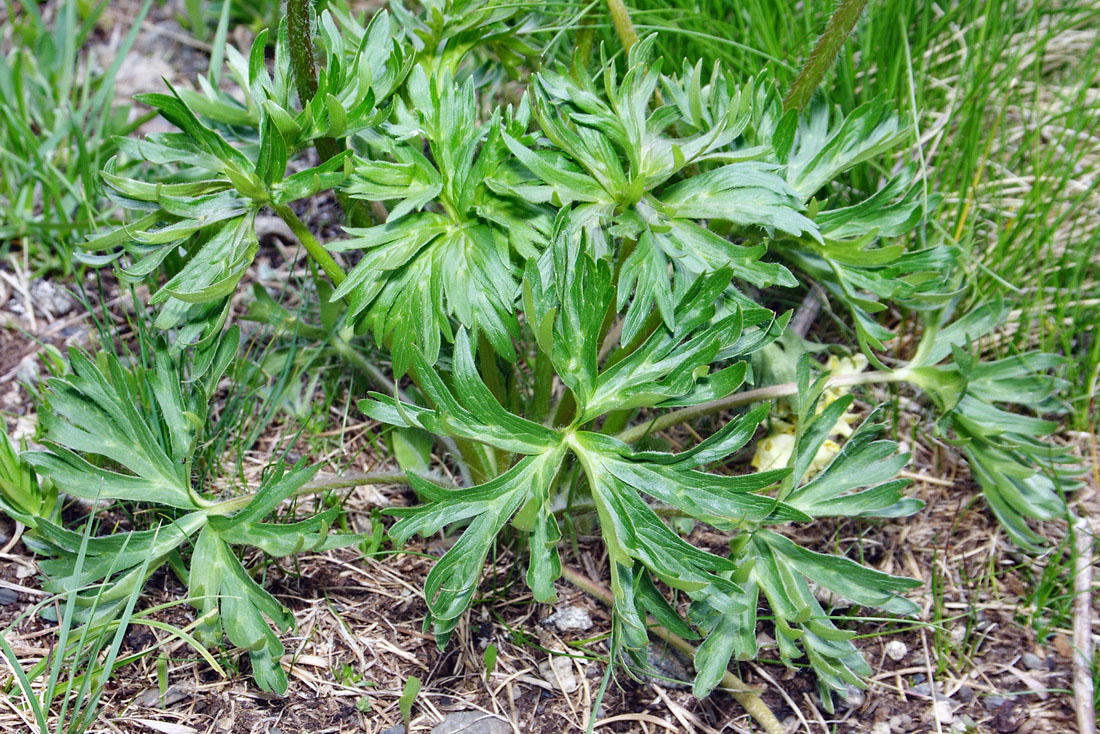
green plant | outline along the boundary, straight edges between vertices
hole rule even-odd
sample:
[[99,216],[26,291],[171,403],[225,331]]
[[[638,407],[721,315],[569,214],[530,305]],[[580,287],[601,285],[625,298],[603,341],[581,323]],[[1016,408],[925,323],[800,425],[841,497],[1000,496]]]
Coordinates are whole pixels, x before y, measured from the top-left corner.
[[49,483],[41,483],[31,466],[21,458],[6,433],[0,433],[0,508],[5,514],[32,529],[36,527],[38,520],[44,517],[54,518],[57,507],[57,490]]
[[[870,4],[825,82],[830,98],[846,111],[880,95],[908,114],[924,142],[918,146],[901,145],[843,174],[842,183],[853,191],[872,192],[885,172],[919,160],[928,190],[941,192],[949,198],[926,223],[896,240],[913,246],[940,241],[958,244],[968,276],[961,300],[969,308],[1004,297],[1014,309],[1000,340],[988,346],[1000,357],[1037,348],[1064,354],[1070,412],[1064,422],[1085,432],[1098,421],[1088,399],[1096,387],[1100,346],[1093,327],[1100,319],[1100,261],[1096,258],[1097,240],[1094,164],[1099,121],[1082,102],[1100,86],[1096,61],[1100,45],[1089,31],[1100,19],[1098,9],[1088,1],[1024,6],[1012,0],[965,0],[941,8],[920,0],[902,0]],[[753,75],[766,62],[784,90],[794,86],[801,60],[837,5],[836,0],[811,0],[801,3],[746,2],[735,5],[719,0],[633,0],[629,5],[639,29],[658,32],[659,53],[669,58],[702,58],[705,66],[719,59],[736,75]],[[609,29],[596,38],[615,39]]]
[[[43,518],[35,530],[52,557],[40,562],[50,591],[74,594],[74,619],[87,625],[103,625],[118,615],[157,567],[167,564],[189,588],[189,600],[203,616],[195,635],[213,645],[224,636],[251,655],[256,682],[266,690],[284,691],[287,677],[278,663],[284,647],[267,623],[268,618],[285,631],[294,625],[294,616],[255,581],[232,550],[233,546],[255,547],[274,557],[352,544],[361,540],[356,536],[329,535],[328,531],[340,509],[335,507],[291,524],[263,522],[282,501],[298,492],[316,472],[300,463],[288,471],[279,462],[271,466],[256,492],[220,501],[215,487],[192,484],[192,462],[206,422],[207,407],[220,378],[238,350],[239,333],[234,329],[218,344],[198,353],[193,361],[173,358],[164,347],[156,350],[149,365],[126,370],[115,357],[104,355],[98,362],[79,352],[70,353],[72,373],[49,380],[48,410],[43,417],[44,440],[49,451],[24,453],[26,460],[64,494],[93,501],[120,501],[147,507],[159,520],[150,530],[117,531],[90,539]],[[189,562],[182,554],[190,546]]]
[[[79,734],[89,728],[97,717],[101,698],[114,670],[149,654],[172,638],[182,641],[197,651],[214,670],[222,672],[216,660],[186,629],[179,629],[150,617],[164,607],[138,611],[136,607],[142,591],[142,585],[132,585],[123,598],[116,600],[120,607],[96,623],[79,625],[78,597],[82,596],[94,615],[110,584],[104,582],[81,588],[71,588],[24,611],[0,634],[0,650],[14,674],[2,692],[7,693],[13,684],[17,685],[40,734],[50,732],[51,706],[60,699],[60,704],[53,714],[53,732]],[[24,665],[8,641],[10,635],[26,617],[38,612],[46,612],[63,601],[62,611],[58,618],[58,639],[50,654],[33,665]],[[127,656],[120,655],[126,633],[131,626],[143,625],[166,633],[165,639],[146,649]],[[74,568],[77,576],[84,570],[90,547],[95,520],[89,516],[79,537]],[[141,564],[141,572],[147,572],[153,559],[147,556]]]
[[[471,481],[453,488],[427,478],[413,448],[402,462],[422,505],[391,510],[395,542],[460,526],[462,535],[434,567],[426,583],[427,625],[444,645],[476,593],[485,559],[502,533],[527,543],[527,582],[538,602],[554,599],[564,525],[592,516],[607,549],[614,597],[614,651],[638,655],[648,645],[648,616],[681,638],[697,639],[695,694],[705,696],[725,677],[729,660],[755,657],[758,600],[768,601],[784,662],[806,655],[825,692],[844,692],[870,672],[844,625],[815,599],[812,584],[887,613],[914,614],[919,608],[902,595],[918,583],[872,570],[839,553],[813,553],[781,534],[782,526],[835,516],[891,519],[920,509],[897,475],[908,459],[885,434],[878,409],[851,431],[852,386],[917,386],[936,403],[1006,528],[1030,548],[1038,541],[1026,522],[1066,513],[1049,469],[1066,458],[1037,439],[1054,426],[996,407],[997,402],[1045,412],[1060,383],[1047,373],[1058,361],[1038,354],[981,364],[965,347],[997,324],[1002,311],[983,307],[951,323],[964,277],[954,244],[909,248],[896,241],[923,222],[938,200],[923,193],[909,168],[862,194],[835,184],[839,176],[901,142],[908,127],[879,100],[840,115],[821,99],[787,109],[767,72],[743,78],[687,60],[670,74],[653,54],[653,36],[632,43],[623,58],[576,56],[540,69],[516,104],[481,111],[506,89],[501,75],[483,75],[482,59],[517,51],[520,28],[537,18],[484,2],[430,2],[422,15],[379,12],[365,27],[337,3],[321,14],[311,37],[306,4],[295,1],[276,35],[274,73],[264,65],[264,33],[246,58],[230,48],[225,60],[243,98],[213,89],[143,97],[180,131],[120,143],[121,154],[172,167],[164,178],[121,177],[112,162],[103,175],[120,205],[139,213],[132,222],[89,243],[95,263],[117,262],[124,278],[164,280],[152,298],[172,345],[142,377],[74,355],[74,377],[56,381],[49,403],[61,416],[46,427],[52,450],[29,459],[62,490],[176,508],[161,537],[137,530],[133,537],[175,568],[183,540],[196,537],[189,575],[193,603],[203,611],[221,607],[228,639],[250,649],[259,685],[282,690],[281,646],[262,616],[288,627],[293,618],[249,577],[228,546],[244,543],[278,555],[347,541],[325,539],[329,513],[286,527],[258,522],[308,479],[308,469],[275,470],[256,495],[215,502],[190,485],[188,460],[215,375],[234,357],[235,342],[223,336],[232,296],[256,255],[255,215],[266,206],[285,220],[310,256],[323,302],[320,327],[311,327],[262,294],[251,309],[254,319],[295,324],[365,371],[387,358],[394,378],[359,405],[364,413],[409,435],[435,435]],[[782,290],[817,283],[847,310],[855,339],[877,371],[819,377],[802,339],[789,334]],[[790,450],[774,470],[747,472],[745,451],[781,397],[794,421]],[[289,205],[331,188],[345,207],[351,238],[322,245]],[[890,309],[902,310],[924,328],[914,358],[906,364],[886,358]],[[706,552],[680,537],[675,519],[702,522],[730,535],[729,552]],[[711,435],[678,450],[666,450],[654,433],[691,422]],[[69,577],[75,537],[45,523],[63,557],[47,570],[57,584]],[[127,414],[126,397],[147,383],[152,422]],[[113,567],[118,541],[96,538],[97,568]],[[192,394],[175,391],[185,354],[193,354]],[[85,450],[128,469],[124,476],[76,456]],[[121,591],[145,580],[133,564],[116,582]],[[313,147],[324,162],[287,175]],[[831,454],[827,444],[840,423],[850,435]],[[119,436],[118,449],[86,440],[92,433]],[[354,253],[358,263],[347,273],[332,254]],[[313,40],[322,43],[322,70],[316,73]],[[764,381],[787,370],[794,380]]]

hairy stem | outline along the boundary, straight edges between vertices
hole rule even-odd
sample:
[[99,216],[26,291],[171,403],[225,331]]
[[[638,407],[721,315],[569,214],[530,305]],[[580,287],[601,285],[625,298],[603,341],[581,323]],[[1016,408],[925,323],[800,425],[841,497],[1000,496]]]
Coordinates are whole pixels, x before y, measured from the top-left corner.
[[[317,72],[312,41],[309,13],[309,0],[287,0],[287,27],[292,74],[300,102],[304,109],[317,94],[318,90]],[[325,137],[316,139],[315,146],[322,162],[326,161],[341,152],[343,145],[331,137]]]
[[[619,433],[616,438],[627,443],[632,443],[651,433],[657,432],[671,426],[688,422],[729,409],[743,406],[758,402],[795,394],[799,391],[797,381],[772,385],[738,393],[716,400],[685,408],[661,415],[649,422],[634,426]],[[825,385],[832,387],[896,382],[908,379],[910,373],[905,369],[890,371],[881,371],[837,376],[829,379]]]
[[[759,690],[749,686],[729,671],[725,671],[719,687],[728,692],[761,726],[767,734],[783,734],[785,729],[761,698]],[[568,581],[610,607],[614,605],[614,597],[609,590],[568,566],[562,566],[562,575]],[[649,632],[689,657],[693,659],[697,649],[687,641],[663,627],[655,624],[650,620]]]
[[[309,0],[287,0],[287,27],[292,75],[301,106],[305,108],[318,93],[318,74],[315,61],[309,13]],[[351,224],[358,227],[367,226],[373,222],[362,201],[353,200],[342,192],[336,191],[338,202]],[[343,140],[338,140],[331,137],[319,137],[314,142],[314,146],[322,163],[341,153],[345,148]]]
[[285,204],[272,205],[276,214],[284,221],[299,240],[310,256],[318,265],[333,284],[338,285],[345,279],[346,275],[341,267],[325,249],[293,211]]
[[611,19],[624,50],[628,51],[638,40],[638,36],[623,0],[608,0],[607,4]]
[[784,99],[784,110],[803,110],[833,64],[869,0],[840,0],[828,22],[826,28],[803,65],[792,87]]

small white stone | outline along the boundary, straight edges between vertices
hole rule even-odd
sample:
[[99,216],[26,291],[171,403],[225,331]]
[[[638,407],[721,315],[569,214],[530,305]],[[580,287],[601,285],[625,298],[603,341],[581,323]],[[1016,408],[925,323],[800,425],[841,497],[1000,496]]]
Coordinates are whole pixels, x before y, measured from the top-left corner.
[[18,445],[24,438],[28,439],[32,438],[35,432],[37,424],[36,418],[32,415],[19,416],[16,420],[16,423],[9,436],[13,444]]
[[37,280],[31,285],[30,296],[37,307],[51,316],[61,316],[72,310],[75,304],[71,296],[63,289],[46,280]]
[[848,683],[844,697],[844,701],[848,708],[853,709],[857,709],[862,707],[866,701],[866,697],[864,691],[858,687]]
[[563,656],[552,656],[540,663],[538,667],[541,677],[549,683],[567,694],[576,691],[580,685],[574,672],[573,662],[571,658]]
[[880,721],[875,723],[872,727],[871,734],[891,734],[891,728],[889,723]]
[[560,607],[544,621],[549,624],[553,624],[560,632],[585,631],[592,627],[593,623],[588,611],[582,607],[570,605]]
[[951,724],[954,719],[952,702],[948,700],[937,700],[933,705],[933,712],[936,719],[942,724]]
[[954,645],[960,645],[966,637],[966,627],[963,625],[956,625],[950,629],[949,638]]
[[29,354],[21,359],[16,369],[16,378],[21,382],[32,384],[36,384],[40,380],[41,374],[41,368],[36,354]]
[[906,644],[899,640],[890,640],[885,646],[885,653],[888,658],[895,662],[901,661],[908,653],[908,648]]

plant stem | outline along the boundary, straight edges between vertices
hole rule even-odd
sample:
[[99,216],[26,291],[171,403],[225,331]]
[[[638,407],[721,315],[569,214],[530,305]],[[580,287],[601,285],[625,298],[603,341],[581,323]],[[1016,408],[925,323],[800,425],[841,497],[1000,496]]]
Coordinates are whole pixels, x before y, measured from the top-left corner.
[[[767,734],[783,734],[785,729],[761,698],[759,690],[748,685],[730,672],[726,671],[719,685],[721,689],[727,691],[763,728]],[[614,607],[614,597],[609,590],[573,569],[563,565],[562,574],[566,580],[610,607]],[[663,627],[655,624],[650,618],[650,632],[684,654],[694,659],[696,648],[687,641]]]
[[342,269],[292,210],[286,204],[276,204],[271,206],[277,215],[286,223],[305,248],[307,252],[321,268],[333,284],[338,286],[347,276]]
[[[632,443],[651,433],[659,431],[671,426],[692,421],[702,417],[729,409],[763,401],[795,394],[798,392],[798,382],[787,382],[738,393],[719,399],[674,411],[657,417],[652,421],[634,426],[617,434],[616,438],[627,443]],[[851,386],[867,384],[896,382],[908,379],[910,374],[906,368],[892,371],[882,371],[838,376],[827,380],[826,387]]]
[[529,416],[531,420],[541,423],[547,416],[550,410],[553,386],[554,370],[550,357],[542,349],[538,347],[535,359],[534,372],[534,387]]
[[507,405],[504,379],[497,363],[495,350],[482,332],[478,338],[478,357],[480,365],[481,375],[490,391],[501,405]]
[[628,52],[633,45],[638,41],[638,36],[623,0],[608,0],[607,4],[611,19],[624,50]]
[[820,85],[826,73],[833,64],[869,0],[840,0],[828,22],[826,28],[803,65],[792,87],[784,99],[784,110],[793,110],[801,112],[809,102],[814,92]]
[[[287,30],[292,74],[301,106],[305,109],[318,93],[318,74],[314,57],[309,12],[310,0],[287,0]],[[343,192],[336,191],[338,202],[351,224],[358,227],[368,226],[373,222],[362,201],[353,200]],[[314,146],[322,163],[341,153],[345,148],[344,141],[325,136],[314,140]]]
[[[287,0],[287,27],[289,51],[292,72],[301,105],[304,109],[316,95],[318,91],[317,71],[314,56],[309,14],[309,0]],[[331,137],[325,137],[315,140],[315,147],[323,163],[341,152],[343,145]]]
[[1094,684],[1092,674],[1093,646],[1091,601],[1092,549],[1095,538],[1087,518],[1081,518],[1074,523],[1073,534],[1075,548],[1074,561],[1074,591],[1076,595],[1074,604],[1073,639],[1073,672],[1076,716],[1081,734],[1095,734],[1097,717],[1094,699]]
[[[293,496],[301,496],[319,493],[333,489],[350,488],[367,485],[407,485],[409,482],[407,474],[399,472],[390,472],[352,473],[336,477],[315,479],[307,483],[295,492]],[[228,515],[244,508],[256,497],[256,493],[250,493],[212,504],[205,508],[209,515]],[[448,481],[431,475],[421,475],[426,480],[447,487],[452,486]]]

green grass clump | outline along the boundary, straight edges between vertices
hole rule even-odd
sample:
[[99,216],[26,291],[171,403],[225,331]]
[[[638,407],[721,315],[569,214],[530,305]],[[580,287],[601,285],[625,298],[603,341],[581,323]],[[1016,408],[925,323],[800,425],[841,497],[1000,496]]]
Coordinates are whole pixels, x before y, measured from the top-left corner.
[[72,0],[44,9],[34,2],[6,0],[6,19],[0,34],[0,43],[10,48],[0,53],[0,151],[0,257],[19,250],[27,255],[35,270],[72,272],[74,245],[105,222],[98,176],[103,164],[116,150],[113,136],[129,134],[149,117],[130,118],[130,104],[116,105],[113,85],[152,1],[145,1],[108,69],[96,69],[86,49],[107,6],[107,1],[92,6]]

